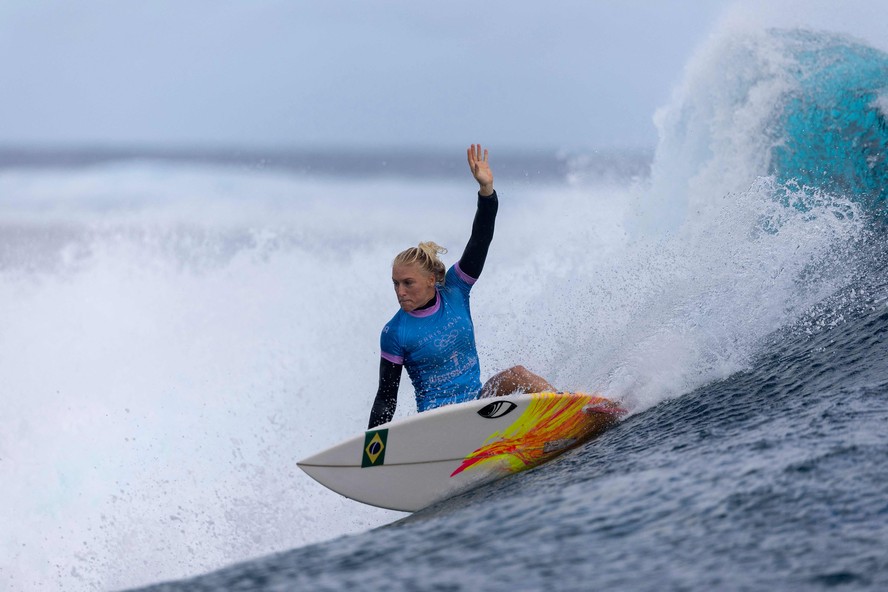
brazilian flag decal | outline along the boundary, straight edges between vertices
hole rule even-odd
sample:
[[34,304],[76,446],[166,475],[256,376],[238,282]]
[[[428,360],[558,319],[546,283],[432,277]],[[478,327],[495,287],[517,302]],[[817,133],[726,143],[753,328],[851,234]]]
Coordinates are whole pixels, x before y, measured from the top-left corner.
[[362,468],[383,465],[384,461],[387,436],[388,429],[383,429],[376,431],[370,431],[366,432],[362,460]]

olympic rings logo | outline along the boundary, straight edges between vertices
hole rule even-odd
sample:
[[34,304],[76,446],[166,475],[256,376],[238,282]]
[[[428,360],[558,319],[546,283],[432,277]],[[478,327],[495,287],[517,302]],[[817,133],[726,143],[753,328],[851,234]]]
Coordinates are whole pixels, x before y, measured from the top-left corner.
[[450,332],[450,333],[439,338],[434,341],[435,347],[441,349],[445,349],[453,345],[457,340],[459,336],[459,331],[455,329]]

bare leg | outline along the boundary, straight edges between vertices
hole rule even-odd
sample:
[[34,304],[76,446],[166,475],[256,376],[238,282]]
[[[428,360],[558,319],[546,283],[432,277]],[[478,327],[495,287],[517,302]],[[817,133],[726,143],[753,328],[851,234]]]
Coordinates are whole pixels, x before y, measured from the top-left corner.
[[498,397],[516,393],[529,393],[555,391],[554,387],[542,377],[531,372],[522,366],[518,365],[503,371],[493,376],[485,383],[480,392],[478,398]]

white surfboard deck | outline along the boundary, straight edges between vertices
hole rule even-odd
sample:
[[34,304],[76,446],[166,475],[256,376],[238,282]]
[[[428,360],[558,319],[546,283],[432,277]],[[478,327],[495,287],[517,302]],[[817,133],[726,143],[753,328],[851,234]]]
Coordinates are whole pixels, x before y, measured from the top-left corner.
[[534,393],[476,400],[442,407],[385,424],[300,461],[297,465],[314,479],[330,489],[356,501],[384,508],[403,511],[415,511],[483,484],[538,465],[596,436],[618,421],[625,411],[611,401],[602,397],[578,393]]

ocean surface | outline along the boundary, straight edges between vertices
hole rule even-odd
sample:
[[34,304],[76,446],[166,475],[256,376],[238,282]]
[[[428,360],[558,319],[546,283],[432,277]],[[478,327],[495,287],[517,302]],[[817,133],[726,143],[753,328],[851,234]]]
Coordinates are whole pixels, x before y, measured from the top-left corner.
[[[764,31],[715,39],[692,60],[671,101],[655,114],[661,141],[652,152],[518,153],[490,146],[501,210],[485,273],[472,292],[482,378],[520,362],[563,389],[601,392],[626,404],[632,414],[605,435],[545,465],[410,515],[363,506],[325,489],[298,470],[296,461],[364,430],[376,388],[379,330],[397,308],[389,277],[392,255],[424,239],[450,247],[446,262],[455,262],[469,235],[477,189],[465,165],[465,146],[410,152],[2,148],[0,161],[0,590],[402,590],[885,590],[888,586],[888,253],[885,238],[888,55],[841,36],[800,31]],[[415,413],[409,381],[403,380],[396,418]]]

